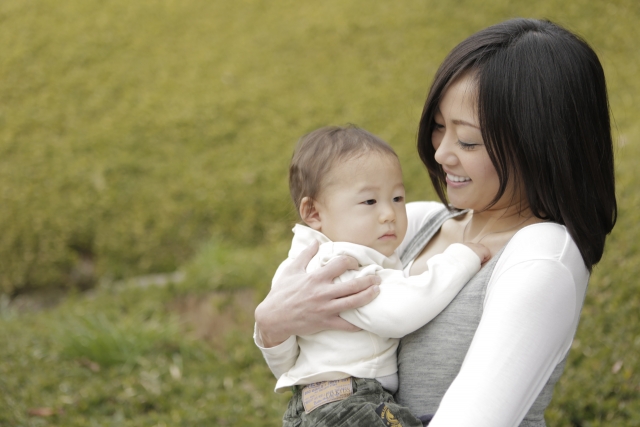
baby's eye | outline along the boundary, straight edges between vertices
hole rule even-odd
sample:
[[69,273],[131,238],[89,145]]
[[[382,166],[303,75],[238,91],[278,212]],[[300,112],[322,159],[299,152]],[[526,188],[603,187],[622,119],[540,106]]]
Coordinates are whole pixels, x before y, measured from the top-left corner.
[[369,199],[363,202],[362,203],[366,205],[373,205],[377,202],[376,201],[375,199]]
[[393,201],[396,202],[402,202],[404,201],[404,197],[402,196],[397,196],[399,197],[394,197]]

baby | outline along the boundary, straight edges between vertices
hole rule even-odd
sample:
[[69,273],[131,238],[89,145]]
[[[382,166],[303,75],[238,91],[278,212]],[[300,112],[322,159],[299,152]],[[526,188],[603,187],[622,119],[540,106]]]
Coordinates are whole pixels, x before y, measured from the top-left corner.
[[406,277],[400,259],[395,252],[405,236],[408,222],[405,206],[405,193],[400,164],[396,154],[386,142],[364,130],[351,126],[321,128],[302,137],[297,144],[290,166],[290,192],[304,225],[297,224],[293,229],[294,235],[288,258],[279,267],[274,278],[315,240],[320,242],[318,253],[308,265],[307,272],[313,271],[339,255],[348,255],[359,261],[360,269],[348,271],[334,281],[344,281],[365,275],[376,274],[381,278],[380,293],[372,302],[360,308],[340,313],[341,317],[363,330],[357,332],[325,331],[307,336],[293,336],[288,340],[297,340],[297,353],[280,352],[278,347],[263,348],[259,335],[255,336],[256,344],[260,347],[271,370],[277,378],[276,391],[283,392],[292,388],[293,394],[283,420],[285,426],[333,426],[350,420],[349,426],[377,426],[381,419],[391,425],[422,426],[421,422],[405,408],[395,404],[392,395],[398,388],[396,351],[401,337],[414,331],[437,316],[451,301],[468,280],[478,272],[482,263],[489,259],[489,251],[484,246],[475,244],[454,244],[427,262],[428,270],[421,275]]

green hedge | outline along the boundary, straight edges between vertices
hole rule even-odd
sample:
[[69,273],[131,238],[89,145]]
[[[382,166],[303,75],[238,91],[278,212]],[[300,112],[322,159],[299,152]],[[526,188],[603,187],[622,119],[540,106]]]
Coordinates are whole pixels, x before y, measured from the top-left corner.
[[606,3],[546,1],[457,2],[413,1],[398,2],[328,1],[320,3],[192,0],[104,1],[7,0],[0,3],[0,174],[3,183],[0,193],[0,293],[47,286],[90,286],[97,277],[117,277],[174,270],[213,234],[243,245],[286,241],[293,218],[286,187],[286,169],[293,144],[300,135],[323,124],[357,123],[388,140],[396,147],[403,161],[410,199],[433,197],[413,147],[417,120],[430,78],[448,50],[468,33],[515,15],[549,16],[584,35],[599,51],[609,75],[612,105],[620,132],[630,141],[637,137],[638,106],[631,101],[638,95],[638,53],[634,34],[639,13],[637,1],[621,0]]

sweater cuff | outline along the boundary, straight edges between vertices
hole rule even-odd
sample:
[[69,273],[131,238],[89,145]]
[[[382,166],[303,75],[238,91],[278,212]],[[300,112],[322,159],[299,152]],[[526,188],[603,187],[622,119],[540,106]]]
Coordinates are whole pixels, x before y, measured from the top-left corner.
[[266,354],[274,356],[290,352],[292,348],[295,348],[297,343],[296,336],[294,335],[290,336],[287,340],[275,346],[271,347],[264,347],[264,345],[260,332],[257,327],[257,324],[254,324],[254,332],[253,337],[255,345],[266,355]]
[[479,271],[481,267],[481,259],[474,251],[467,246],[461,243],[453,243],[442,254],[452,257],[457,262],[461,264],[473,275]]

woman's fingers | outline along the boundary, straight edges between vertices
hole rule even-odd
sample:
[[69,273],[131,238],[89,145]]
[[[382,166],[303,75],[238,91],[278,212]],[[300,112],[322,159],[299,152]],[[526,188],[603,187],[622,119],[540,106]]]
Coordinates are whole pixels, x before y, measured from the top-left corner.
[[340,313],[349,310],[361,307],[367,304],[377,297],[380,292],[379,285],[381,279],[377,276],[371,275],[352,280],[344,283],[334,285],[332,291],[332,305],[331,310],[336,313]]
[[317,252],[319,246],[319,242],[314,240],[311,245],[304,249],[292,263],[288,266],[286,270],[292,273],[302,273],[306,271],[306,268],[310,261]]
[[[339,283],[335,283],[330,286],[326,286],[323,290],[328,299],[344,299],[347,297],[358,295],[367,290],[372,291],[375,296],[380,292],[377,287],[381,282],[380,276],[375,275],[368,275]],[[362,306],[374,298],[368,298],[365,296],[362,297],[367,300]],[[370,289],[375,286],[375,289]]]
[[279,344],[292,335],[306,335],[329,329],[349,331],[358,331],[358,328],[339,317],[341,312],[365,305],[374,299],[379,292],[380,277],[373,275],[367,276],[339,283],[333,283],[334,279],[349,269],[355,269],[359,267],[356,260],[347,256],[341,256],[310,274],[306,274],[306,266],[318,250],[318,244],[314,243],[307,248],[274,279],[271,290],[263,302],[256,308],[255,317],[257,326],[267,347]]
[[323,267],[318,269],[311,274],[322,282],[333,281],[337,277],[338,277],[348,270],[353,270],[359,267],[357,260],[354,258],[346,255],[342,255],[333,259]]

